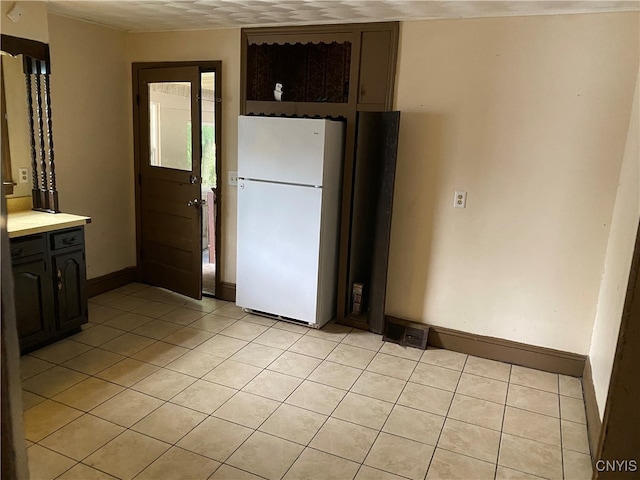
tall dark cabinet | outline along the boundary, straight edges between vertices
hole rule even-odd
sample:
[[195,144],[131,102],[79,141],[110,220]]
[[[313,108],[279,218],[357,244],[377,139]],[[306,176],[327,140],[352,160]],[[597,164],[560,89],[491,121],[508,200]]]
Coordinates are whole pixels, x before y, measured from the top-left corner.
[[363,311],[367,312],[367,320],[370,331],[380,334],[384,331],[384,313],[392,212],[398,139],[400,120],[400,112],[363,112],[358,112],[358,127],[357,131],[352,204],[352,221],[350,231],[348,278],[347,285],[358,283],[364,284],[363,302]]
[[[384,313],[390,215],[395,157],[390,161],[388,156],[366,154],[364,148],[358,157],[357,141],[361,127],[368,130],[374,117],[367,113],[392,111],[399,28],[398,22],[242,29],[241,114],[279,116],[328,118],[345,121],[346,125],[338,270],[337,322],[380,332],[380,313]],[[365,283],[365,307],[360,315],[353,315],[351,309],[351,289],[354,281]],[[371,205],[371,195],[378,198],[389,185],[381,180],[391,178],[391,195],[382,210],[388,213],[388,222],[378,221],[380,205]],[[362,255],[359,244],[362,232],[368,232],[373,227],[377,236],[375,254]],[[282,84],[282,101],[276,101],[273,93],[276,83]],[[396,138],[392,140],[394,154],[397,141],[398,111],[394,120]],[[356,194],[356,188],[366,190],[367,195]]]

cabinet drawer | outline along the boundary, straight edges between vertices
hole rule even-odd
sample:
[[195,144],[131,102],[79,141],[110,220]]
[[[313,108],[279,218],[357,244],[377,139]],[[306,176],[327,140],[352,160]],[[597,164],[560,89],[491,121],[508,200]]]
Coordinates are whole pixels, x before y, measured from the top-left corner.
[[44,235],[39,235],[37,236],[31,236],[27,238],[11,240],[10,247],[11,253],[11,257],[13,261],[33,255],[42,254],[45,250]]
[[51,249],[56,250],[81,245],[84,243],[83,232],[81,228],[79,228],[50,234],[51,240]]

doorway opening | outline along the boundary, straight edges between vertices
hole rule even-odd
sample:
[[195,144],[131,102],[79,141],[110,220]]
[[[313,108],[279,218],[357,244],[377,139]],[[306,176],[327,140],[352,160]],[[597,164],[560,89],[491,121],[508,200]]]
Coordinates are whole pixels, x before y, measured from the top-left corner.
[[202,201],[202,291],[203,295],[215,296],[216,262],[216,233],[217,179],[216,122],[216,71],[201,73],[201,109],[202,113],[201,128],[202,156],[201,195]]
[[220,175],[221,103],[221,62],[198,62],[136,63],[132,65],[134,97],[134,132],[136,181],[136,208],[138,281],[168,289],[199,300],[204,295],[215,296],[220,290],[220,219],[222,195],[218,181]]

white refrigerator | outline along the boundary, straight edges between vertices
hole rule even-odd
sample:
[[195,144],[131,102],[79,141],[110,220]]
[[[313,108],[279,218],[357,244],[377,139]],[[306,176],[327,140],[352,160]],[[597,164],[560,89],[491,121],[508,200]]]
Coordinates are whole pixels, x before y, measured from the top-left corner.
[[238,199],[236,304],[251,311],[300,322],[319,328],[335,316],[341,179],[344,138],[344,123],[320,119],[247,116],[240,116],[238,127]]

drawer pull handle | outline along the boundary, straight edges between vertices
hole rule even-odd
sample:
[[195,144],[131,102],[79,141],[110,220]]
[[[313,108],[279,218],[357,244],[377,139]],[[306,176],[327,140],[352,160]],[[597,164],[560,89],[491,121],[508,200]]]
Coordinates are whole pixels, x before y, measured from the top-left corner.
[[76,242],[77,238],[77,236],[73,236],[75,237],[70,237],[64,238],[62,239],[62,243],[65,245],[72,245]]
[[15,259],[21,257],[24,249],[23,248],[20,248],[13,250],[11,253],[12,258]]

